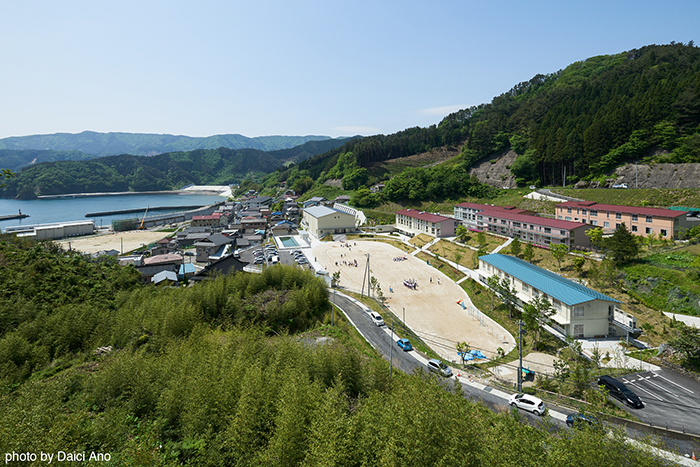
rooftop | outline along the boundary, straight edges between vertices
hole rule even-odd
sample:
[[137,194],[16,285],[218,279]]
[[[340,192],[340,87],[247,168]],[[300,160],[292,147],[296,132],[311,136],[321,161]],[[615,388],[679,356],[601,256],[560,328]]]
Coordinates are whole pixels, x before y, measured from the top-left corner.
[[554,219],[525,214],[522,214],[499,210],[486,210],[479,213],[479,215],[490,216],[501,219],[507,219],[513,221],[538,225],[557,229],[568,230],[575,229],[589,224],[571,221]]
[[497,254],[491,254],[479,257],[479,259],[536,288],[548,295],[570,306],[576,305],[597,299],[619,303],[619,301],[585,286],[562,277],[554,273],[536,266],[512,256]]
[[454,220],[454,219],[440,215],[416,210],[409,209],[406,209],[396,212],[397,215],[402,215],[413,218],[421,220],[428,222],[442,222],[446,220]]
[[325,216],[336,214],[342,214],[346,216],[350,216],[349,214],[339,210],[332,208],[324,206],[314,206],[305,209],[304,212],[316,218],[327,217]]
[[662,208],[652,208],[632,206],[615,205],[609,204],[603,204],[587,201],[567,201],[559,204],[558,206],[565,207],[591,209],[600,211],[621,212],[642,215],[648,215],[673,218],[683,216],[687,213],[684,211],[678,211]]

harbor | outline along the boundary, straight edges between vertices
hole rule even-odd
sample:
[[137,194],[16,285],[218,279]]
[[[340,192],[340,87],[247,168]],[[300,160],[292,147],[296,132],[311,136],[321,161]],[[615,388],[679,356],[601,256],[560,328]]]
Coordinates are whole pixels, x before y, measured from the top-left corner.
[[117,215],[122,214],[137,213],[149,211],[162,211],[167,210],[174,211],[178,210],[185,211],[197,209],[204,207],[204,205],[188,205],[186,206],[164,206],[140,208],[135,208],[116,210],[97,212],[86,213],[84,217],[97,217]]

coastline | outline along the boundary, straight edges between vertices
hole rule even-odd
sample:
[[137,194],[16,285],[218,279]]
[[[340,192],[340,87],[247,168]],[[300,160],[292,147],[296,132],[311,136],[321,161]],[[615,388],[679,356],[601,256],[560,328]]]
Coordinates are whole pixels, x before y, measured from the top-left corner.
[[159,195],[166,194],[177,195],[200,194],[213,194],[224,197],[229,197],[233,195],[229,186],[193,186],[182,190],[155,191],[127,192],[108,192],[86,193],[78,193],[54,195],[42,195],[36,198],[41,199],[81,198],[107,196],[143,195]]

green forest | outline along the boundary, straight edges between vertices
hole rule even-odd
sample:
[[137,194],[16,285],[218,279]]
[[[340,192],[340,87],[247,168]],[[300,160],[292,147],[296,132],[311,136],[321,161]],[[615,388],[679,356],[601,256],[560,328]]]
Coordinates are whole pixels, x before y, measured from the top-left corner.
[[[269,267],[261,274],[238,273],[180,289],[140,285],[137,272],[108,257],[97,259],[61,249],[51,242],[40,243],[5,235],[0,238],[0,389],[0,453],[51,453],[64,452],[109,455],[109,465],[294,466],[460,465],[467,466],[572,466],[586,465],[661,466],[651,454],[624,441],[623,433],[594,428],[558,432],[546,423],[538,428],[521,423],[518,416],[505,409],[497,414],[478,402],[467,401],[458,389],[421,372],[411,375],[389,372],[389,365],[336,318],[336,327],[330,327],[330,305],[324,283],[308,271],[284,266]],[[312,344],[320,335],[332,338],[326,344]],[[86,465],[105,465],[97,460]]]
[[[122,155],[97,158],[80,162],[68,160],[39,163],[22,169],[0,189],[0,197],[30,199],[42,195],[126,191],[148,191],[173,190],[189,184],[212,185],[225,185],[239,182],[246,176],[262,176],[275,170],[285,163],[307,159],[344,143],[345,139],[329,139],[321,141],[311,141],[293,148],[267,152],[254,149],[230,149],[223,147],[215,149],[168,153],[148,157],[144,156]],[[0,151],[0,157],[5,153],[14,157],[5,161],[9,167],[30,157],[54,155],[56,151],[27,151]]]

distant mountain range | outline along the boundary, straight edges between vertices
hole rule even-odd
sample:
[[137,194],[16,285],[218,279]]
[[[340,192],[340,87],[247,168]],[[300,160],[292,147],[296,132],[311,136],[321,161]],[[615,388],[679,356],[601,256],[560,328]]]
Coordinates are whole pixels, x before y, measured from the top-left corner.
[[206,137],[196,137],[169,135],[123,133],[101,133],[87,131],[77,134],[61,133],[46,135],[33,135],[0,139],[0,168],[7,168],[16,171],[28,165],[66,160],[74,161],[87,160],[99,157],[125,154],[151,156],[165,153],[189,151],[200,149],[254,149],[267,152],[275,151],[283,151],[283,155],[275,155],[279,159],[297,161],[303,160],[343,144],[348,138],[333,139],[327,136],[266,136],[250,138],[237,134],[217,135]]

